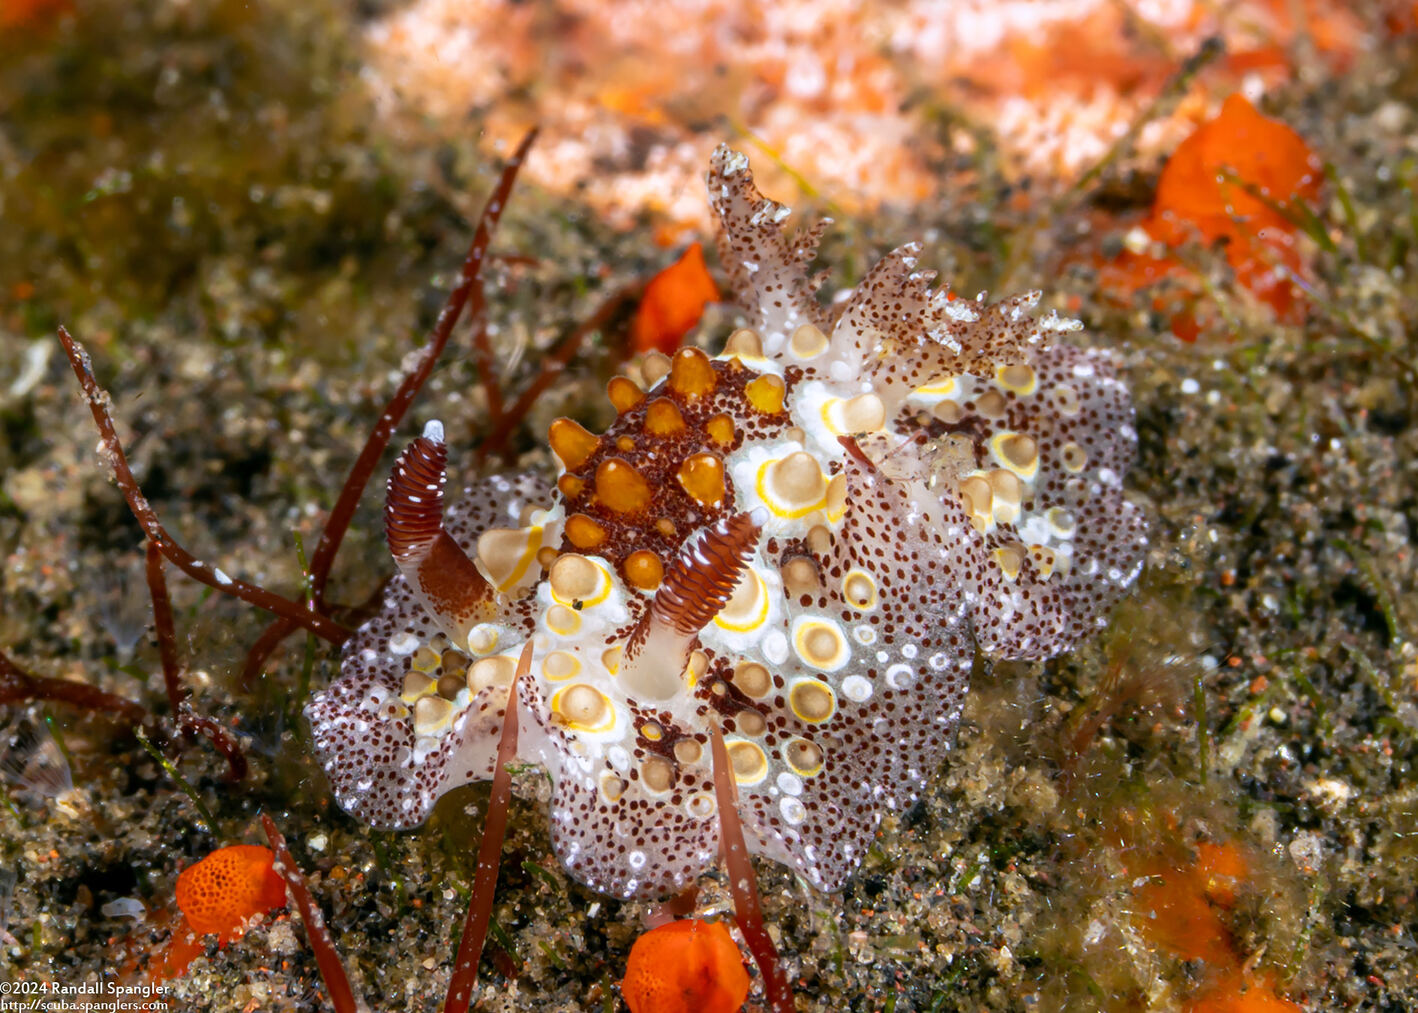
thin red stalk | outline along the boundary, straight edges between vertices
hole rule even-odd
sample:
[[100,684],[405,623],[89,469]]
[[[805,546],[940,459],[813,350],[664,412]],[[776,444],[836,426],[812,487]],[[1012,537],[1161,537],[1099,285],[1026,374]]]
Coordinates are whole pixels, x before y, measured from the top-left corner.
[[765,927],[755,875],[749,855],[737,806],[737,794],[723,737],[717,725],[711,722],[710,729],[716,799],[720,823],[721,848],[729,874],[731,891],[735,905],[735,920],[762,974],[765,992],[770,1008],[777,1013],[792,1013],[795,1009],[790,985],[778,961],[775,948]]
[[604,328],[622,306],[636,296],[645,286],[640,282],[633,282],[619,289],[603,302],[594,314],[561,340],[544,359],[537,375],[512,405],[495,423],[479,449],[479,460],[485,460],[494,455],[506,455],[507,442],[517,427],[522,423],[537,400],[557,380],[590,335]]
[[278,618],[267,627],[249,650],[242,670],[241,679],[242,687],[248,689],[254,686],[256,678],[261,674],[262,667],[273,651],[292,633],[298,628],[297,624],[284,618]]
[[[297,628],[294,624],[287,624],[286,620],[278,619],[267,628],[249,651],[241,675],[241,685],[249,689],[260,675],[264,662],[286,637]],[[366,620],[379,612],[386,590],[393,576],[387,576],[373,590],[363,603],[356,605],[339,607],[338,612],[344,621],[355,626],[360,625]]]
[[163,559],[160,550],[155,542],[150,539],[145,542],[146,577],[151,599],[154,618],[154,626],[167,695],[174,715],[179,714],[188,694],[180,679],[180,664],[177,651],[173,613],[165,579]]
[[4,654],[0,652],[0,704],[18,703],[34,700],[46,700],[60,702],[86,709],[106,712],[134,724],[143,724],[149,717],[147,710],[137,702],[101,690],[88,684],[75,681],[34,675],[22,669]]
[[[450,292],[438,316],[418,365],[401,383],[385,407],[345,481],[311,557],[309,570],[311,581],[310,609],[321,612],[325,606],[325,591],[332,565],[367,485],[394,432],[437,363],[470,297],[473,301],[474,332],[473,345],[489,392],[497,386],[489,381],[491,357],[489,350],[486,364],[480,350],[486,343],[480,280],[486,252],[523,162],[538,132],[535,127],[527,133],[506,165],[481,215],[455,287]],[[241,676],[244,684],[251,685],[268,656],[299,624],[283,617],[270,624],[250,650]],[[500,394],[489,396],[489,404],[500,406]]]
[[[445,301],[416,367],[402,382],[386,406],[349,474],[312,555],[310,566],[313,606],[323,607],[325,585],[335,557],[364,490],[395,430],[433,370],[470,296],[475,295],[481,304],[480,278],[485,255],[515,182],[519,170],[538,132],[534,126],[524,137],[504,167],[498,183],[483,210],[457,283]],[[481,321],[475,330],[482,332]]]
[[473,329],[471,343],[474,360],[487,404],[488,421],[495,426],[502,421],[504,414],[503,396],[500,382],[501,378],[482,315],[485,310],[484,298],[479,291],[474,296],[474,317],[477,322]]
[[88,354],[62,325],[58,333],[100,433],[104,452],[112,472],[134,515],[147,536],[170,562],[198,581],[277,615],[288,618],[328,640],[338,643],[350,634],[345,627],[321,615],[307,610],[305,605],[243,581],[218,574],[216,569],[192,556],[166,532],[132,473],[120,442],[108,406],[111,398],[96,382]]
[[337,1013],[357,1013],[368,1008],[362,998],[357,998],[340,957],[325,925],[322,913],[310,894],[301,871],[290,853],[283,835],[269,815],[261,813],[261,822],[269,843],[276,856],[275,868],[285,879],[289,893],[301,917],[321,975],[330,994],[331,1001]]
[[678,894],[653,905],[642,921],[647,929],[653,929],[681,918],[688,917],[694,913],[698,902],[698,885],[692,884]]
[[227,782],[233,784],[242,781],[247,773],[248,765],[239,741],[226,727],[213,718],[198,714],[185,703],[178,714],[179,726],[183,733],[193,733],[205,736],[228,763]]
[[184,735],[200,734],[206,737],[228,762],[227,781],[236,784],[243,779],[247,770],[247,763],[238,740],[216,720],[198,714],[189,703],[189,692],[182,684],[172,607],[165,578],[163,557],[154,542],[148,540],[145,545],[147,581],[154,614],[154,625],[168,699],[179,727]]
[[518,733],[517,694],[520,681],[530,671],[532,645],[529,640],[522,653],[508,695],[492,784],[479,852],[472,894],[444,1006],[443,1013],[466,1013],[477,979],[478,965],[491,918],[502,847],[508,820],[511,797],[511,774],[508,768],[516,756]]

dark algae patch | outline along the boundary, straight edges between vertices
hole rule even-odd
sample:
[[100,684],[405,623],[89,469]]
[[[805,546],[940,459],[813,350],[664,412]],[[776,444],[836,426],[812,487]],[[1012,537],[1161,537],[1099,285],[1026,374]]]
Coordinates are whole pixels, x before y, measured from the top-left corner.
[[[1319,194],[1289,209],[1307,269],[1294,322],[1279,323],[1237,283],[1225,251],[1197,243],[1180,253],[1215,310],[1185,343],[1145,290],[1121,305],[1094,268],[1151,206],[1163,164],[1121,152],[1085,187],[1004,178],[985,146],[945,159],[939,198],[838,223],[822,258],[847,285],[890,243],[928,236],[921,259],[969,293],[999,279],[1086,323],[1089,342],[1117,351],[1137,409],[1139,457],[1127,485],[1152,522],[1146,569],[1106,630],[1063,657],[1040,663],[977,663],[952,755],[915,806],[886,817],[873,849],[840,895],[817,895],[773,862],[756,866],[767,926],[802,1010],[1219,1010],[1231,998],[1381,1013],[1418,1008],[1414,870],[1418,865],[1418,679],[1413,341],[1418,333],[1418,62],[1411,36],[1382,35],[1341,74],[1300,53],[1294,82],[1255,104],[1299,134],[1321,163]],[[139,482],[173,537],[221,571],[301,601],[304,566],[353,459],[443,302],[500,163],[476,138],[424,149],[384,133],[359,80],[361,7],[196,3],[86,5],[0,36],[0,652],[33,676],[78,680],[170,719],[146,589],[141,534],[94,448],[97,437],[53,332],[62,323],[87,345]],[[177,647],[192,707],[239,737],[250,771],[237,786],[205,737],[160,764],[120,719],[51,701],[0,706],[0,981],[136,981],[171,936],[177,873],[222,845],[263,843],[257,812],[274,814],[355,983],[377,1009],[433,1010],[442,1002],[471,889],[488,788],[474,785],[444,799],[421,831],[373,832],[335,808],[299,714],[309,692],[334,678],[339,651],[302,632],[289,637],[251,681],[241,671],[267,617],[168,569]],[[476,1009],[622,1009],[617,984],[651,905],[604,899],[569,880],[549,850],[546,778],[519,767]],[[644,232],[615,233],[573,202],[518,185],[493,245],[486,283],[491,348],[508,391],[524,389],[548,351],[620,292],[667,262]],[[167,982],[174,1009],[328,1009],[301,922],[287,911]],[[561,413],[599,430],[610,420],[602,391],[628,340],[627,312],[616,304],[507,443],[524,466],[547,466],[540,436]],[[413,412],[445,420],[458,474],[470,476],[489,407],[465,324]],[[347,624],[390,573],[374,490],[359,507],[327,597]],[[722,872],[702,884],[699,913],[732,911]],[[702,333],[717,343],[733,327],[730,311],[712,310]],[[1197,78],[1220,97],[1233,87],[1214,67]]]

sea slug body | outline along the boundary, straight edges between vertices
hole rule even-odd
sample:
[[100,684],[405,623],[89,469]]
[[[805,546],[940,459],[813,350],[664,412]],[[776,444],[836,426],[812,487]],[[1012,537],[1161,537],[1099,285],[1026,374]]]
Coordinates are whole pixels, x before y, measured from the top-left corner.
[[744,156],[720,146],[708,172],[709,199],[721,225],[720,260],[748,322],[713,359],[694,347],[646,360],[647,389],[622,376],[607,389],[619,417],[599,436],[561,418],[548,435],[562,468],[553,487],[535,475],[493,476],[443,509],[447,451],[436,422],[404,451],[390,480],[385,526],[399,569],[380,612],[346,644],[340,677],[306,706],[317,751],[341,807],[377,827],[415,827],[447,790],[491,776],[509,684],[525,642],[533,642],[531,677],[519,680],[519,756],[550,774],[552,846],[570,873],[593,889],[628,899],[677,892],[717,861],[718,825],[709,744],[711,722],[723,728],[750,850],[789,865],[820,890],[838,890],[864,856],[883,812],[908,805],[946,756],[977,646],[994,657],[1039,659],[1065,651],[1098,627],[1141,568],[1147,525],[1121,488],[1137,444],[1129,395],[1104,353],[1055,341],[1079,324],[1034,311],[1038,293],[991,304],[952,298],[916,266],[916,246],[893,250],[846,297],[822,303],[806,273],[822,230],[786,237],[787,209],[759,195]]

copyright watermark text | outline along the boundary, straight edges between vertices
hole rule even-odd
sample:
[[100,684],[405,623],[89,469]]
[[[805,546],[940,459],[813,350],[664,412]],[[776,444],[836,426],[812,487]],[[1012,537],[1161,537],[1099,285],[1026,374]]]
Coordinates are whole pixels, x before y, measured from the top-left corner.
[[90,981],[70,983],[42,980],[0,980],[0,1013],[116,1013],[128,1013],[132,1011],[153,1011],[159,1013],[168,1009],[168,989],[165,984],[148,982],[128,984],[112,981]]

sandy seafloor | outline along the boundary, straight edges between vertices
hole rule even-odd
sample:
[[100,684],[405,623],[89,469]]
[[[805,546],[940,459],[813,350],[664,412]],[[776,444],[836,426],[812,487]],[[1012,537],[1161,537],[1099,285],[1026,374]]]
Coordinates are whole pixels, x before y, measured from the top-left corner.
[[[1166,951],[1145,930],[1138,869],[1188,868],[1201,844],[1229,847],[1249,869],[1219,913],[1238,961],[1308,1011],[1418,1009],[1418,779],[1418,613],[1412,540],[1418,523],[1413,353],[1418,336],[1417,52],[1404,35],[1373,40],[1338,70],[1297,48],[1294,82],[1269,90],[1262,107],[1296,128],[1335,172],[1317,211],[1334,249],[1313,248],[1314,294],[1305,323],[1283,327],[1246,303],[1209,259],[1221,320],[1195,345],[1179,343],[1147,308],[1103,305],[1086,252],[1107,224],[1146,209],[1159,158],[1125,158],[1046,216],[1058,181],[1006,179],[984,122],[967,150],[937,151],[938,192],[840,218],[821,259],[845,285],[895,242],[925,237],[924,259],[969,293],[1005,279],[1011,292],[1034,287],[1090,325],[1078,339],[1117,350],[1138,409],[1139,459],[1126,484],[1153,520],[1146,571],[1107,632],[1049,663],[980,665],[950,761],[908,812],[889,817],[864,865],[841,896],[817,896],[773,864],[758,866],[766,913],[803,1010],[1183,1010],[1219,972]],[[440,304],[497,163],[478,147],[478,111],[439,141],[386,129],[361,86],[360,30],[379,10],[312,5],[290,14],[196,0],[182,5],[85,5],[45,29],[0,31],[0,649],[32,672],[88,681],[166,712],[142,579],[140,534],[95,453],[95,433],[52,333],[63,322],[89,346],[145,490],[171,531],[198,555],[232,574],[297,594],[297,532],[309,548],[367,429]],[[7,771],[8,804],[0,809],[0,980],[91,981],[161,951],[177,872],[221,843],[259,841],[258,810],[279,818],[357,982],[375,1010],[435,1010],[444,995],[487,787],[455,793],[420,832],[372,833],[335,809],[296,715],[303,674],[317,687],[335,674],[336,652],[293,636],[253,690],[235,678],[265,617],[173,575],[180,644],[196,706],[240,731],[253,769],[239,789],[222,785],[222,760],[200,743],[179,764],[217,818],[219,836],[121,726],[56,705],[0,711],[0,721],[50,720],[71,761],[73,791],[54,798]],[[485,960],[480,1010],[622,1009],[615,987],[646,907],[601,899],[564,877],[549,850],[542,781],[522,775],[494,913],[519,972],[512,982]],[[510,388],[525,384],[543,350],[622,284],[666,264],[651,212],[613,229],[575,194],[520,186],[493,249],[536,262],[503,261],[490,273],[489,311]],[[172,982],[172,1009],[325,1009],[303,927],[283,914]],[[539,404],[519,438],[525,467],[548,466],[535,437],[559,413],[604,425],[611,411],[599,394],[623,341],[623,313]],[[461,480],[484,405],[465,338],[456,341],[397,442],[435,415],[447,422]],[[337,562],[331,599],[359,603],[391,572],[377,519],[383,467]],[[708,878],[704,910],[727,910],[723,877]],[[720,341],[733,320],[711,311],[701,340]],[[772,194],[812,214],[813,198],[777,188]],[[694,128],[706,157],[718,137],[711,122]]]

